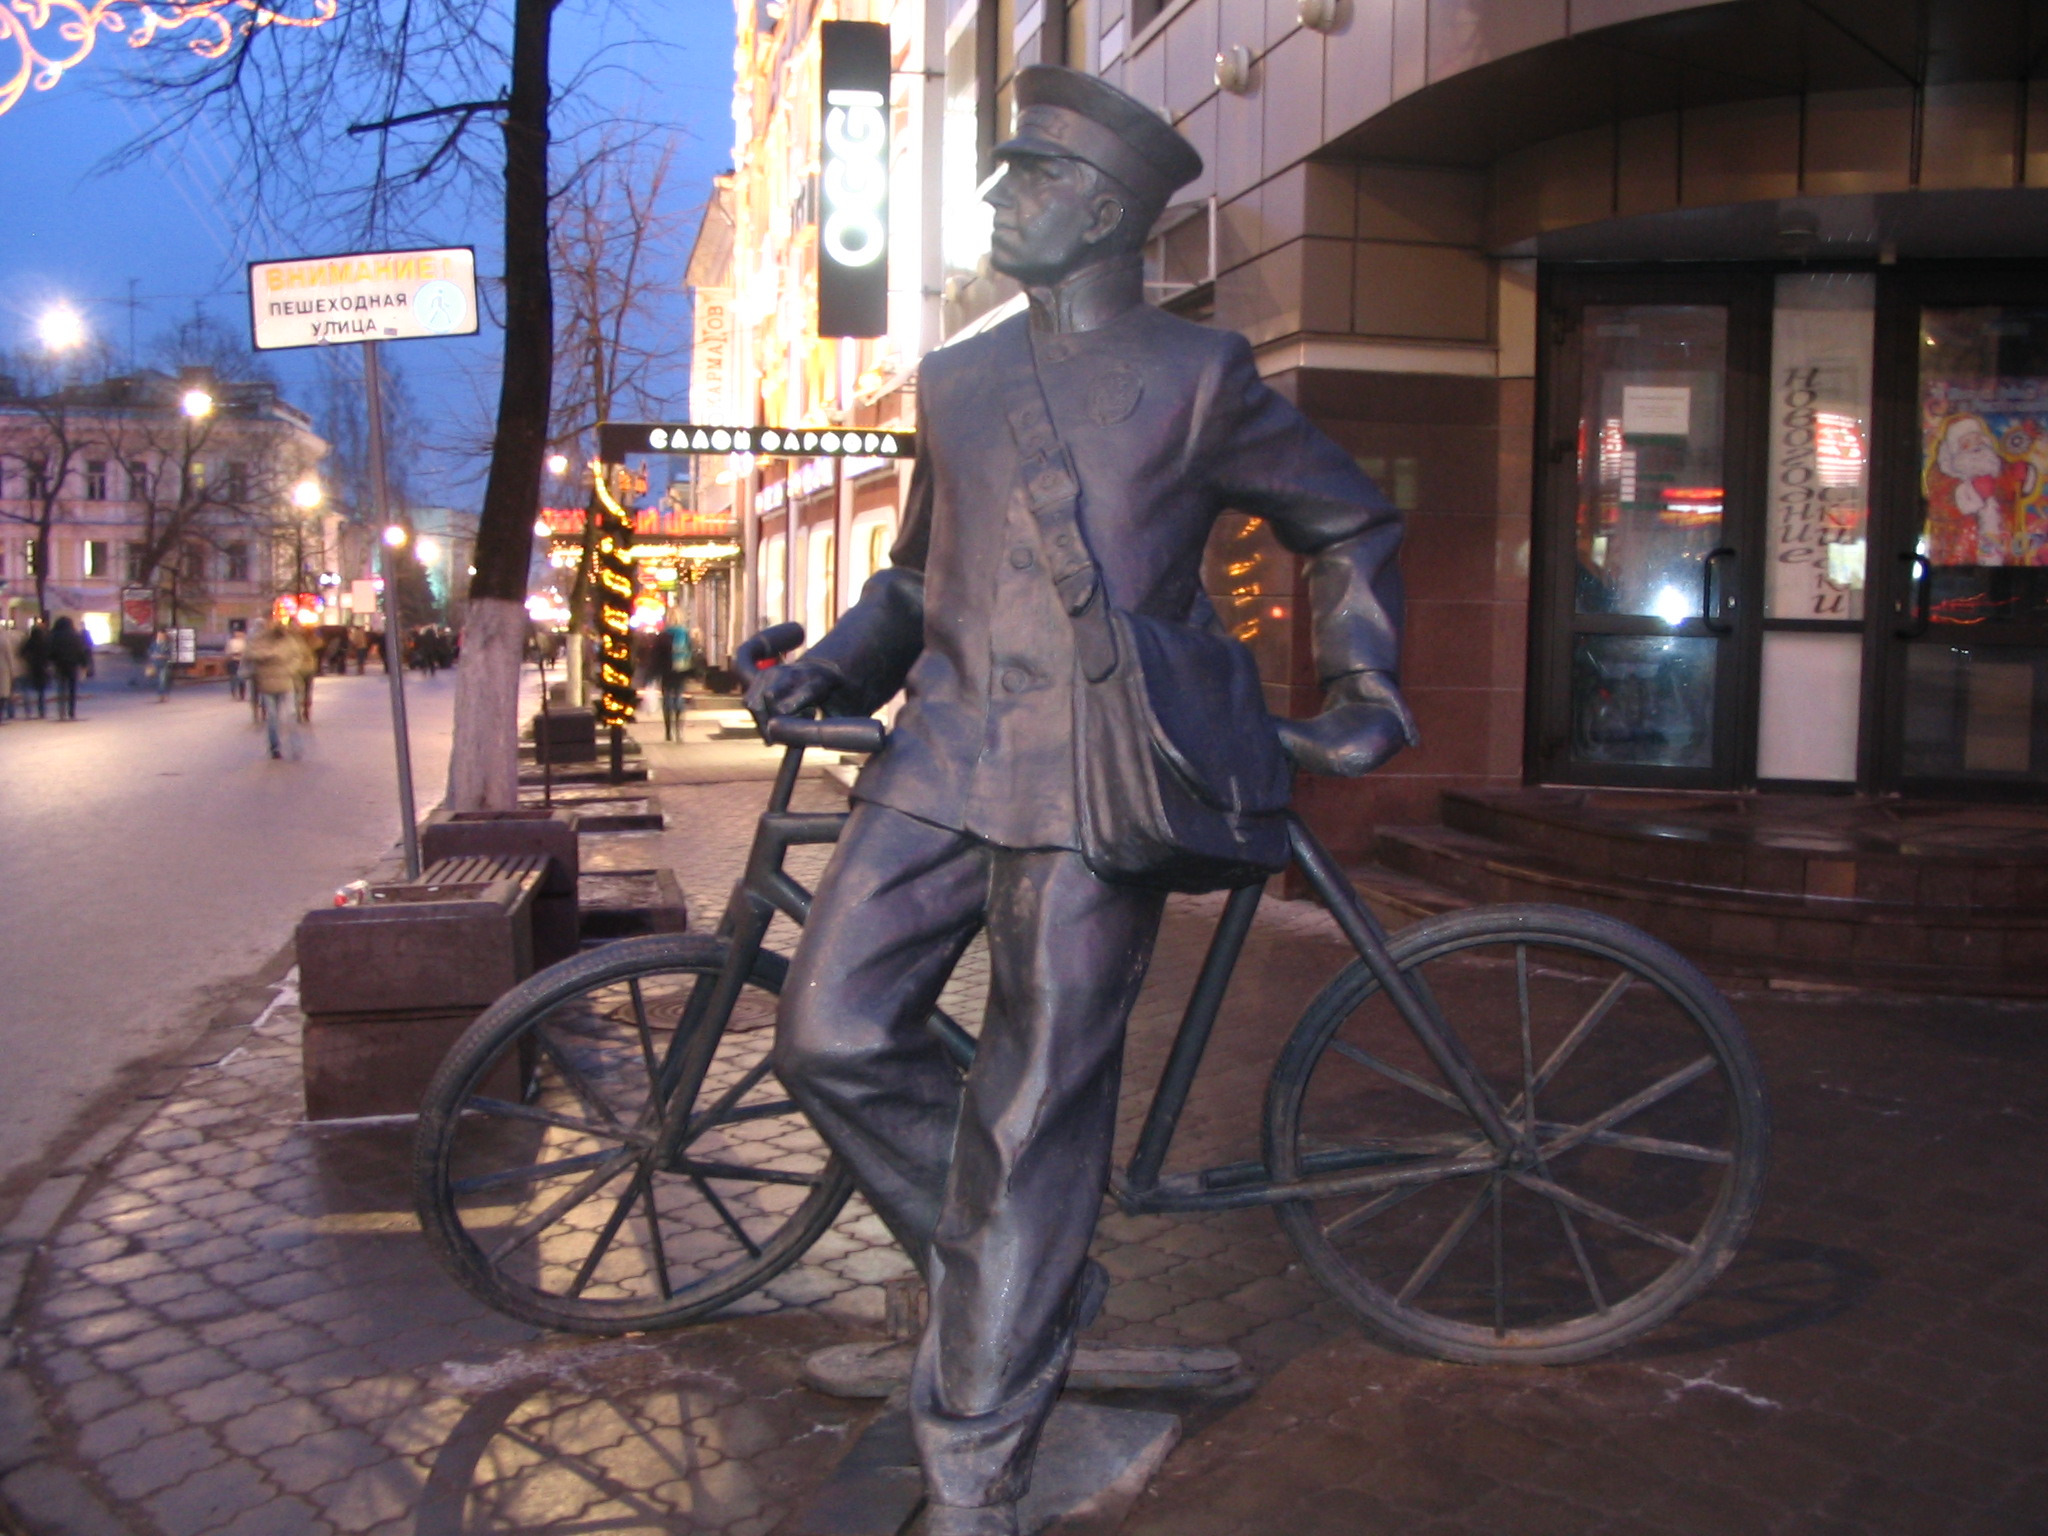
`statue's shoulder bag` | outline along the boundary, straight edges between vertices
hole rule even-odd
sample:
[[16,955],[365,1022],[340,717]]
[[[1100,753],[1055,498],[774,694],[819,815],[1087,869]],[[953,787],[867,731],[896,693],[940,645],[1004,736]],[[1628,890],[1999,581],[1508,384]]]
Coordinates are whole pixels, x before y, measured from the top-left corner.
[[1021,491],[1038,530],[1042,564],[1073,625],[1076,665],[1073,691],[1077,805],[1082,856],[1093,873],[1106,880],[1183,891],[1206,891],[1252,883],[1284,868],[1290,855],[1286,816],[1293,772],[1267,715],[1255,660],[1246,646],[1218,631],[1114,609],[1078,521],[1080,486],[1072,459],[1054,425],[1026,336],[1027,365],[1015,371],[1005,404],[1019,452]]

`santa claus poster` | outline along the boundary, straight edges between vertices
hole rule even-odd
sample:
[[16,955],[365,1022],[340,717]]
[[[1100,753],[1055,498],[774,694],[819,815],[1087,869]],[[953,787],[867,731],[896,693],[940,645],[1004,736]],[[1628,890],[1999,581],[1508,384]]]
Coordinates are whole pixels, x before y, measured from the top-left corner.
[[2043,468],[2048,466],[2048,378],[1934,381],[1927,386],[1922,402],[1923,487],[1926,509],[1927,555],[1934,567],[2048,565],[2048,497],[2044,497]]

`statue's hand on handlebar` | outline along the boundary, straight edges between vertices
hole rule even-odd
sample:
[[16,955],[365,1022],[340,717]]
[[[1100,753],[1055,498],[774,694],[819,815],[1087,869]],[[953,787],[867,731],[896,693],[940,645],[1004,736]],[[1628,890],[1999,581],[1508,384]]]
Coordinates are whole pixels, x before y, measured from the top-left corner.
[[1323,712],[1309,720],[1276,721],[1283,748],[1302,771],[1341,777],[1361,776],[1386,763],[1405,746],[1418,745],[1421,737],[1393,678],[1385,672],[1362,671],[1344,676],[1329,684]]
[[823,705],[841,683],[837,673],[819,664],[797,661],[759,674],[747,689],[745,703],[759,725],[773,718],[800,713]]

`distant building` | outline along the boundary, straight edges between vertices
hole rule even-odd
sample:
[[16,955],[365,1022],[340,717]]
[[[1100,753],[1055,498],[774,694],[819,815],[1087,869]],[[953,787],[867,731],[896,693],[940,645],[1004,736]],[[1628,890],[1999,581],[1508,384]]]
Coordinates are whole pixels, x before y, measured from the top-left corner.
[[317,468],[328,449],[305,414],[281,399],[270,383],[221,381],[208,369],[186,369],[175,378],[153,370],[37,391],[0,377],[0,614],[22,625],[38,610],[73,614],[102,645],[121,635],[125,593],[130,628],[177,624],[197,630],[201,644],[223,641],[231,622],[266,619],[288,595],[329,622],[343,622],[342,597],[366,570],[367,539],[318,491]]

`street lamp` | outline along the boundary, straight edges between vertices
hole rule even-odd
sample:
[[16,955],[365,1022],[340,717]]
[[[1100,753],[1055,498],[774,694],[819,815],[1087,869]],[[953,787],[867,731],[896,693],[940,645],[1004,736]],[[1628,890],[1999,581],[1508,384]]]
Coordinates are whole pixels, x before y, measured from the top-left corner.
[[408,540],[408,533],[402,525],[392,524],[383,529],[382,540],[385,545],[394,550],[404,547]]
[[309,512],[318,508],[324,500],[324,492],[318,481],[309,477],[300,481],[292,488],[291,497],[293,503],[299,510]]
[[181,411],[188,419],[200,420],[210,416],[215,408],[215,401],[211,394],[204,389],[194,388],[184,392],[181,401]]
[[37,337],[45,350],[52,353],[62,353],[74,350],[85,343],[87,335],[84,320],[75,309],[66,303],[59,302],[44,311],[37,320]]
[[567,471],[569,463],[567,456],[561,453],[555,453],[548,456],[546,460],[546,468],[551,475],[558,477],[564,475]]
[[534,537],[542,539],[546,539],[552,537],[552,529],[545,519],[536,519],[533,528]]

